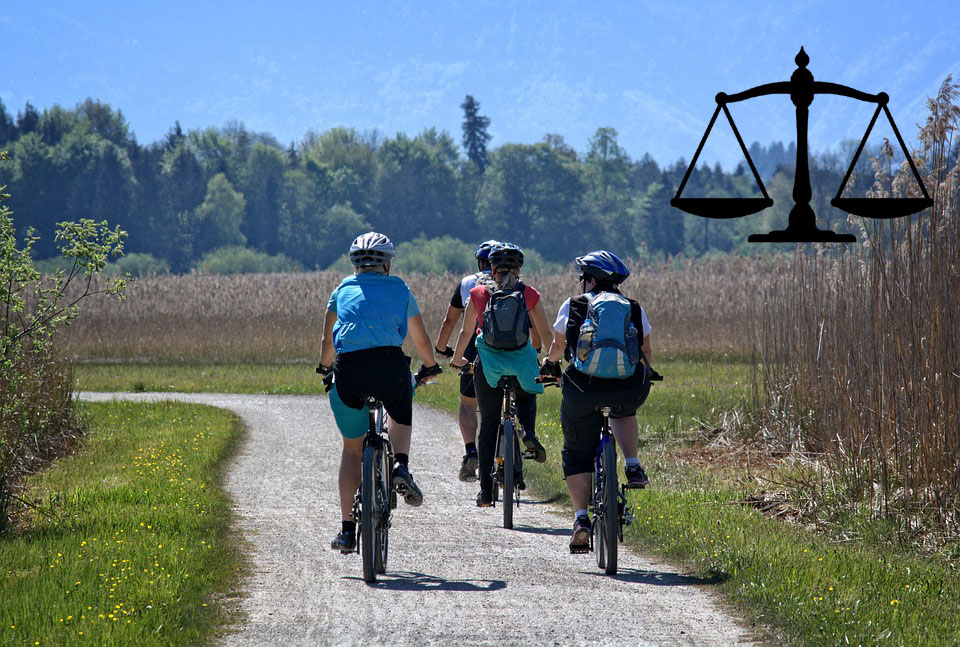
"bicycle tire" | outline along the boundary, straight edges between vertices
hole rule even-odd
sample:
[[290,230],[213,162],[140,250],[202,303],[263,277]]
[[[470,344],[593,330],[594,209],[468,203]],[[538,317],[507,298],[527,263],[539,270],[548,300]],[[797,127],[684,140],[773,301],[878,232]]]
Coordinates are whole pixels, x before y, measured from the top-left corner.
[[376,573],[385,573],[388,555],[390,518],[390,492],[392,488],[390,457],[385,447],[381,446],[378,451],[376,484],[377,488],[375,545],[374,549]]
[[605,514],[604,508],[602,504],[602,496],[604,480],[602,468],[594,474],[593,481],[593,508],[594,516],[592,530],[595,557],[598,568],[605,569],[606,564],[605,541],[604,543],[603,533]]
[[505,444],[503,455],[503,528],[508,529],[513,529],[513,513],[515,489],[516,442],[513,421],[508,418],[503,422],[501,442]]
[[376,529],[377,517],[375,513],[375,491],[376,487],[375,464],[377,459],[375,446],[368,444],[364,447],[362,457],[360,530],[361,540],[362,570],[364,582],[370,583],[376,581]]
[[601,460],[603,465],[604,479],[602,495],[603,517],[603,527],[601,531],[603,538],[605,558],[604,570],[607,575],[614,575],[617,571],[617,559],[619,528],[619,511],[618,488],[616,470],[616,451],[612,440],[605,444]]

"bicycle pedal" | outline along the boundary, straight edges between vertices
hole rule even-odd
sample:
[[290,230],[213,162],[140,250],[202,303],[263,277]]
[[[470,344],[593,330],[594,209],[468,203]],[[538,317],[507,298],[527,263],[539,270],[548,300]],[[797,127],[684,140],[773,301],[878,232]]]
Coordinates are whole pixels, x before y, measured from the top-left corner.
[[528,449],[523,451],[522,456],[525,459],[531,460],[535,460],[537,453],[535,449],[531,450]]
[[585,545],[583,546],[570,546],[570,550],[571,554],[586,554],[592,551],[589,545]]

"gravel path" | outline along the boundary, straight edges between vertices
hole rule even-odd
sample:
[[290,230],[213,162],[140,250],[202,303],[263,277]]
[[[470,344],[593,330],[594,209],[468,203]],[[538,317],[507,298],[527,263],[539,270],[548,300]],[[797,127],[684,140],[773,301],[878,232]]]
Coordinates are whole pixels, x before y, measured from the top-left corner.
[[343,556],[330,550],[329,543],[339,526],[336,478],[341,446],[327,399],[320,397],[200,394],[126,394],[82,393],[82,399],[178,400],[208,404],[232,410],[243,418],[250,432],[224,482],[236,506],[243,534],[251,542],[253,572],[243,586],[246,594],[240,603],[247,621],[223,641],[227,645],[421,645],[425,644],[536,645],[594,644],[644,646],[754,645],[756,639],[712,598],[708,586],[664,563],[649,560],[621,548],[619,575],[603,576],[591,555],[568,554],[569,514],[534,500],[522,499],[512,532],[501,528],[501,509],[478,509],[474,503],[477,487],[455,479],[463,449],[453,417],[424,407],[415,407],[411,468],[426,497],[421,508],[398,507],[390,537],[388,573],[371,586],[362,583],[360,555]]

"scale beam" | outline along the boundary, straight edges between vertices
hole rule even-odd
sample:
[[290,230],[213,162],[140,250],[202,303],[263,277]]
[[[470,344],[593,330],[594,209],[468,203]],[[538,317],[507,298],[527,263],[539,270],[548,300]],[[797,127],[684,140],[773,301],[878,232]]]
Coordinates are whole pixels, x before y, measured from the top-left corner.
[[[795,59],[797,66],[789,81],[768,83],[734,94],[718,93],[715,98],[717,107],[671,204],[682,211],[706,218],[736,218],[756,213],[773,205],[728,109],[728,104],[771,95],[789,95],[796,108],[797,150],[793,195],[795,204],[790,213],[788,226],[784,230],[751,235],[749,242],[855,242],[856,236],[821,230],[817,227],[815,214],[810,206],[812,195],[809,175],[808,144],[807,140],[809,109],[816,95],[837,95],[864,102],[877,104],[877,108],[836,196],[830,204],[858,216],[881,219],[901,217],[917,213],[933,204],[887,106],[890,97],[885,93],[871,94],[836,83],[815,81],[811,72],[806,69],[810,59],[802,47]],[[842,194],[876,120],[882,110],[886,115],[922,193],[923,198],[842,198]],[[721,109],[727,118],[763,196],[759,198],[682,198],[682,193]]]

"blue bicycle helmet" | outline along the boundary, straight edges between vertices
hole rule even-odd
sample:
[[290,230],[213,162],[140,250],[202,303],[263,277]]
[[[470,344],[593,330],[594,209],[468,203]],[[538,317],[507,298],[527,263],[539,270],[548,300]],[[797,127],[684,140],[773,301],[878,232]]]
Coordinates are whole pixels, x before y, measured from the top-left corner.
[[522,251],[518,246],[508,243],[501,243],[494,244],[489,253],[488,259],[492,266],[499,267],[521,268],[524,261],[524,256]]
[[489,240],[479,244],[475,253],[475,258],[478,260],[488,260],[489,255],[492,248],[499,244],[499,241],[493,240]]
[[604,250],[598,250],[577,258],[575,262],[582,275],[591,276],[598,280],[616,285],[622,282],[629,276],[630,272],[626,266],[616,255]]

